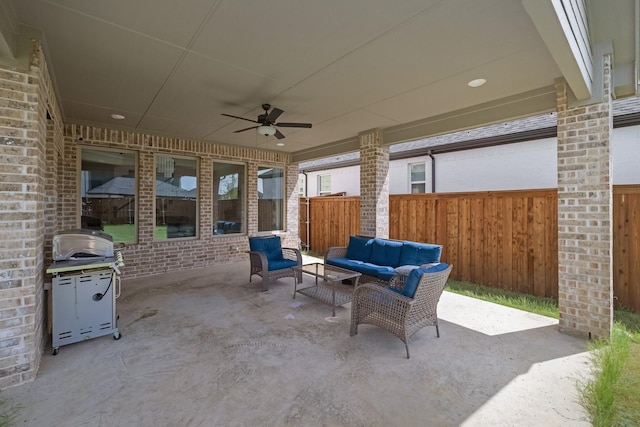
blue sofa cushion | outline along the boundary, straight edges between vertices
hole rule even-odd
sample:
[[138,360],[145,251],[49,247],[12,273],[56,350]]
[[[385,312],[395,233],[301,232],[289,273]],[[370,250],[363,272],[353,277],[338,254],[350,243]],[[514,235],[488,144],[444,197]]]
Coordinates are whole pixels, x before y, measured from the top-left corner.
[[[326,260],[326,264],[349,269],[356,271],[355,269],[360,265],[364,264],[364,262],[357,260],[350,259],[345,257],[341,257],[339,258],[330,258]],[[349,268],[350,265],[354,268]]]
[[399,263],[403,242],[397,241],[393,241],[376,238],[373,241],[373,245],[370,262],[378,265],[396,267],[400,265]]
[[386,266],[382,266],[346,258],[331,258],[327,260],[327,264],[332,265],[361,273],[370,276],[376,277],[388,281],[395,273],[392,267]]
[[379,272],[377,277],[385,281],[389,281],[396,274],[392,267],[384,267],[388,269],[388,270],[381,271]]
[[449,265],[445,263],[440,263],[440,264],[426,268],[420,268],[412,270],[404,284],[403,288],[400,290],[393,288],[388,288],[410,298],[413,298],[417,289],[419,282],[421,278],[424,273],[432,273],[442,271],[447,269]]
[[346,254],[347,258],[361,261],[368,262],[370,258],[373,244],[372,243],[372,239],[356,236],[350,236]]
[[[392,277],[395,273],[392,267],[379,265],[370,263],[364,263],[357,267],[359,268],[355,271],[358,271],[366,275],[379,278],[385,280],[389,280],[384,277]],[[351,268],[346,267],[350,270]]]
[[298,262],[291,260],[286,259],[283,259],[279,260],[270,260],[268,264],[268,269],[269,271],[278,270],[286,268],[290,268],[296,266]]
[[[269,237],[249,237],[250,251],[264,252],[269,262],[270,265],[272,261],[279,261],[284,259],[283,257],[280,236],[273,236]],[[275,270],[270,266],[269,270]]]
[[406,241],[404,241],[400,255],[399,265],[421,265],[429,263],[439,262],[441,254],[442,248],[440,245],[428,244]]

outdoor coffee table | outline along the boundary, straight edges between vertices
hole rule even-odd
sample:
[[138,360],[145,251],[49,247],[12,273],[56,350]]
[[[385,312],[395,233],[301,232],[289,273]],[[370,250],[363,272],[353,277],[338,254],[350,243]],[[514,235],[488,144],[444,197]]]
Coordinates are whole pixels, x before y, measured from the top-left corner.
[[[333,309],[333,315],[335,318],[335,307],[351,302],[353,291],[357,285],[361,273],[321,263],[312,263],[299,266],[292,267],[293,270],[308,274],[315,277],[315,285],[302,288],[298,288],[297,279],[294,288],[294,299],[297,292],[323,303],[331,305]],[[341,282],[347,279],[355,279],[354,285],[345,285]]]

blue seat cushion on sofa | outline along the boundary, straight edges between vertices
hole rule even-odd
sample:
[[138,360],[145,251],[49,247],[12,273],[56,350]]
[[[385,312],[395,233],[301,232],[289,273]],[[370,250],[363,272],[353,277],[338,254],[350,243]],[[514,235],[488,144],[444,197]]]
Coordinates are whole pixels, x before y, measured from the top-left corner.
[[[284,259],[283,257],[280,236],[272,236],[268,237],[249,237],[250,251],[264,252],[270,264],[273,261],[279,261]],[[269,268],[270,271],[275,269]]]
[[397,241],[393,241],[376,238],[373,241],[373,246],[370,261],[373,264],[395,267],[399,266],[400,256],[403,244],[403,242]]
[[440,263],[440,264],[427,268],[421,268],[415,269],[410,273],[401,290],[393,288],[388,288],[410,298],[413,298],[417,289],[420,280],[423,274],[428,273],[432,273],[442,271],[447,269],[449,265],[445,263]]
[[413,242],[404,240],[399,261],[399,265],[421,265],[429,263],[439,262],[441,254],[442,248],[440,245]]
[[379,278],[388,281],[395,273],[392,267],[386,266],[382,266],[346,258],[331,258],[327,260],[327,264],[332,265],[354,271],[370,276]]
[[350,236],[346,254],[346,258],[357,260],[365,262],[369,262],[373,245],[373,239],[357,236]]
[[384,267],[388,269],[387,270],[379,272],[377,277],[385,281],[389,281],[396,273],[393,267]]
[[286,268],[290,268],[296,266],[298,262],[291,260],[286,259],[283,259],[279,260],[269,260],[268,266],[268,270],[271,271],[278,270]]
[[360,265],[364,264],[364,262],[357,260],[350,259],[345,257],[338,258],[331,258],[326,260],[326,264],[335,266],[337,267],[349,269],[355,271],[359,271],[358,269]]

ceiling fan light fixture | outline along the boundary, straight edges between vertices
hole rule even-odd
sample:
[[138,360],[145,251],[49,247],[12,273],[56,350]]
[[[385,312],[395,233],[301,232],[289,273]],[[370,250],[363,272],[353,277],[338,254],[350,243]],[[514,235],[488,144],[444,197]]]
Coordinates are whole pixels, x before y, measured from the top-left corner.
[[276,132],[276,131],[275,127],[268,125],[262,125],[257,128],[258,133],[265,136],[273,136]]

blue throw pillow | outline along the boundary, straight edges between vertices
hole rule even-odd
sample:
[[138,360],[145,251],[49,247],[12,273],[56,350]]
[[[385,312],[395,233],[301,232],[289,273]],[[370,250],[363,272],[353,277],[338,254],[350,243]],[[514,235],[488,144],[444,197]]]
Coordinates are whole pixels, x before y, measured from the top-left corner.
[[269,237],[249,237],[250,251],[264,252],[269,262],[270,261],[279,261],[284,259],[282,252],[281,241],[280,236],[273,236]]
[[372,245],[373,239],[368,238],[356,236],[350,236],[346,254],[347,258],[361,261],[368,262],[371,254],[373,243]]
[[393,241],[377,238],[373,240],[373,245],[370,262],[378,265],[395,267],[399,266],[399,261],[403,243],[399,241]]
[[449,265],[445,263],[440,263],[440,264],[427,268],[421,269],[423,268],[414,269],[409,275],[402,289],[401,294],[410,298],[413,298],[417,289],[419,282],[421,278],[424,273],[432,273],[442,271],[447,269]]
[[403,244],[399,262],[399,265],[421,265],[429,263],[439,262],[442,250],[442,246],[438,245],[413,242],[409,241],[404,241]]

